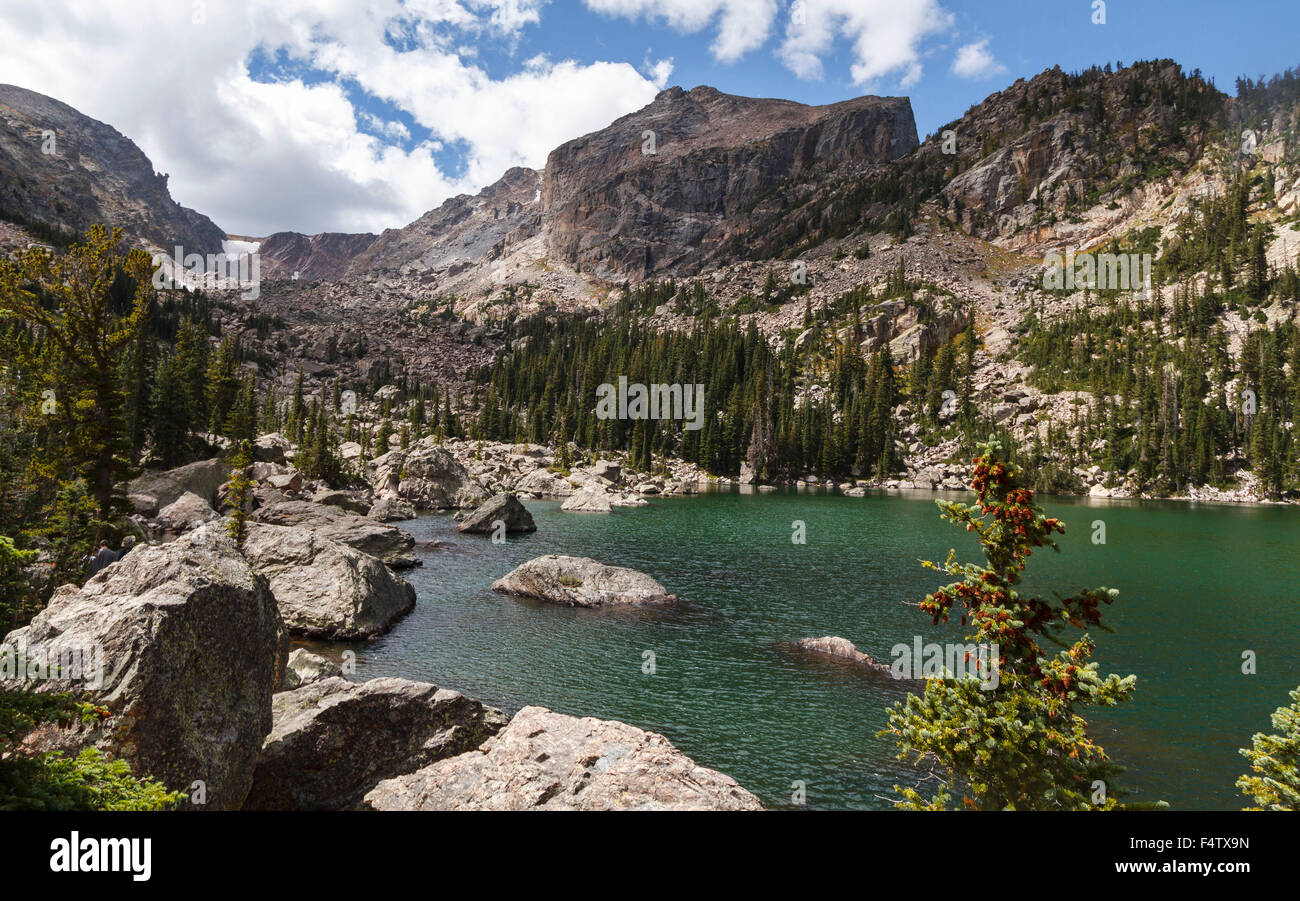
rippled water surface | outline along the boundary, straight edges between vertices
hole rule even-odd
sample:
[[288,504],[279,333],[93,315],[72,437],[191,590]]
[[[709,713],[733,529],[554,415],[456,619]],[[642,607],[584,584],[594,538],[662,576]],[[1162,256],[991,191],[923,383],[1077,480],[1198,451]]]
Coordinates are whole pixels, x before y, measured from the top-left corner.
[[[721,493],[667,500],[606,516],[561,513],[557,502],[528,502],[539,531],[495,546],[486,536],[461,536],[450,516],[431,516],[400,524],[421,540],[436,539],[450,546],[422,553],[423,567],[404,574],[417,586],[418,606],[390,635],[358,647],[358,679],[394,674],[458,689],[511,712],[532,703],[567,713],[621,720],[662,733],[702,764],[723,770],[773,806],[789,805],[794,781],[804,782],[810,808],[884,808],[895,784],[915,782],[913,769],[894,760],[893,742],[877,737],[889,706],[904,695],[896,685],[830,662],[789,653],[781,644],[809,636],[842,635],[886,663],[894,644],[958,638],[960,629],[938,630],[913,605],[940,582],[917,559],[942,560],[950,546],[972,558],[977,546],[964,532],[939,520],[932,496],[921,492],[853,498],[793,493]],[[1233,783],[1246,764],[1238,753],[1299,682],[1300,510],[1057,500],[1046,505],[1069,526],[1060,555],[1040,554],[1031,560],[1029,586],[1064,593],[1101,584],[1121,589],[1119,601],[1107,612],[1116,634],[1096,634],[1102,671],[1138,674],[1136,702],[1096,716],[1096,732],[1112,756],[1129,767],[1127,781],[1141,799],[1162,798],[1181,808],[1228,809],[1242,806]],[[545,553],[582,555],[648,572],[684,599],[676,608],[654,612],[560,608],[491,592],[489,585],[521,562]],[[1240,673],[1245,649],[1258,655],[1258,676]],[[1105,521],[1107,544],[1090,541],[1095,520]],[[806,524],[807,544],[790,542],[795,520]],[[646,652],[653,652],[655,673],[645,674]]]

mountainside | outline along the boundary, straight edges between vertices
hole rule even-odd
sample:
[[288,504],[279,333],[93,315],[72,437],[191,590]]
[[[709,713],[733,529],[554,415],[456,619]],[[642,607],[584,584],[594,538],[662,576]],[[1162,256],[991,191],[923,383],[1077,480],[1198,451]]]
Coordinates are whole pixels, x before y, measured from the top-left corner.
[[[330,248],[314,269],[322,279],[344,270],[354,279],[378,274],[409,276],[446,294],[472,293],[512,283],[535,283],[548,274],[558,295],[586,295],[592,286],[700,270],[729,239],[748,233],[773,187],[790,179],[816,179],[830,172],[864,172],[901,156],[917,146],[915,125],[907,98],[865,97],[821,107],[785,101],[730,96],[708,87],[663,90],[650,105],[552,151],[543,172],[517,167],[476,195],[454,197],[403,228],[388,230],[362,250],[365,236],[348,236],[347,244]],[[278,258],[284,237],[263,249]],[[286,274],[283,266],[273,262],[275,275]]]
[[785,179],[815,178],[817,173],[859,171],[896,159],[917,147],[916,129],[908,99],[864,97],[827,106],[811,107],[787,101],[733,97],[706,86],[686,92],[677,87],[660,93],[652,104],[594,133],[562,145],[550,154],[544,174],[541,200],[549,252],[602,278],[642,278],[658,274],[696,272],[728,238],[746,233],[767,192]]
[[167,189],[167,175],[157,173],[146,155],[129,139],[111,127],[88,117],[63,103],[40,94],[10,85],[0,85],[0,217],[26,226],[37,237],[56,237],[59,232],[79,232],[97,222],[122,227],[127,238],[170,252],[179,243],[187,253],[221,253],[225,233],[208,218],[173,201]]
[[[1300,80],[1291,72],[1265,83],[1242,82],[1234,99],[1168,59],[1066,74],[1057,67],[995,93],[918,146],[907,100],[866,97],[822,107],[727,96],[709,88],[664,90],[650,106],[553,150],[542,172],[517,167],[477,194],[454,197],[402,228],[371,235],[281,233],[262,240],[263,285],[255,304],[228,293],[209,315],[244,342],[242,352],[283,395],[303,373],[307,392],[438,386],[446,434],[506,442],[574,440],[582,447],[630,452],[647,472],[657,457],[683,460],[721,476],[898,486],[960,486],[975,439],[995,433],[1023,453],[1038,488],[1113,495],[1184,493],[1202,497],[1278,497],[1300,478],[1291,436],[1300,395]],[[649,382],[705,383],[710,413],[698,435],[672,423],[651,430],[593,419],[593,386],[622,374]],[[1044,264],[1052,252],[1094,263],[1099,254],[1140,265],[1123,284],[1052,283]],[[379,419],[416,414],[384,401]]]
[[371,234],[325,233],[309,236],[294,232],[277,232],[258,242],[263,277],[274,279],[295,278],[314,280],[333,280],[344,276],[352,260],[367,249],[375,240],[376,236]]

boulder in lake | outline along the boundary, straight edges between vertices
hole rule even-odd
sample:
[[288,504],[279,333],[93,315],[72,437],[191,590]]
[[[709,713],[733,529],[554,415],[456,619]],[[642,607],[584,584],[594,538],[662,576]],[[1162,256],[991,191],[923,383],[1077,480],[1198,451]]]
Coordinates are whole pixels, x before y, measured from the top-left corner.
[[561,506],[561,510],[567,512],[577,512],[608,513],[612,512],[612,503],[614,499],[608,491],[593,482],[581,487],[568,497]]
[[494,496],[467,516],[458,526],[458,530],[463,533],[486,534],[497,530],[496,522],[503,522],[505,532],[510,534],[536,532],[536,526],[530,513],[514,494],[503,493]]
[[677,596],[667,592],[664,586],[650,576],[629,568],[604,565],[593,559],[585,557],[546,555],[526,562],[491,585],[493,590],[568,606],[583,607],[660,604],[677,601]]
[[245,809],[300,810],[341,810],[358,806],[363,796],[380,781],[476,748],[503,727],[507,719],[498,711],[460,693],[429,684],[394,678],[381,678],[358,684],[333,676],[275,696],[273,703],[274,726],[265,740]]
[[255,521],[275,525],[304,528],[330,539],[341,542],[380,559],[394,568],[403,568],[415,565],[416,561],[410,552],[414,545],[414,537],[399,528],[336,507],[304,501],[285,501],[258,508],[250,517]]
[[814,638],[805,638],[793,643],[793,647],[801,651],[840,659],[879,674],[894,678],[891,666],[876,661],[868,655],[857,648],[854,643],[845,638],[837,636],[825,636]]
[[729,776],[701,766],[673,746],[664,736],[615,721],[571,717],[536,706],[521,709],[504,729],[478,749],[431,764],[415,772],[382,781],[364,797],[366,806],[378,810],[762,810],[761,801]]
[[263,740],[271,728],[271,697],[285,666],[289,641],[272,595],[219,525],[214,523],[165,545],[137,547],[120,562],[93,577],[81,588],[64,584],[28,626],[10,633],[4,643],[30,661],[80,654],[81,669],[66,668],[58,677],[31,686],[39,690],[79,690],[87,700],[107,708],[110,716],[94,725],[79,724],[72,728],[42,726],[24,740],[28,749],[70,751],[93,746],[128,762],[136,776],[150,776],[173,790],[189,790],[195,781],[204,783],[207,809],[239,809],[247,794]]
[[394,574],[377,558],[312,530],[250,522],[243,552],[256,572],[265,577],[291,635],[352,641],[384,634],[416,605],[414,587]]

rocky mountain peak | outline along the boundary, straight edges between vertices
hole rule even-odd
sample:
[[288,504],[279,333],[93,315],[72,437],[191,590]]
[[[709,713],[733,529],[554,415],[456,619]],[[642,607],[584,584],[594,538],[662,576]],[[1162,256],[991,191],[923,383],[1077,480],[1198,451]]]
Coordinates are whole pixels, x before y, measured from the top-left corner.
[[157,172],[148,157],[129,139],[110,126],[93,119],[50,97],[13,85],[0,85],[0,211],[1,217],[27,225],[34,233],[80,231],[98,222],[122,227],[126,239],[168,251],[180,244],[186,252],[219,253],[226,234],[208,218],[175,202],[168,191],[168,175]]
[[863,97],[825,106],[809,106],[791,101],[738,97],[704,86],[688,91],[676,88],[661,92],[649,106],[617,120],[608,127],[563,144],[550,154],[542,179],[542,205],[548,252],[604,279],[643,278],[653,274],[697,270],[729,236],[746,231],[747,212],[762,195],[783,180],[811,171],[858,171],[895,159],[918,145],[910,103],[906,98]]

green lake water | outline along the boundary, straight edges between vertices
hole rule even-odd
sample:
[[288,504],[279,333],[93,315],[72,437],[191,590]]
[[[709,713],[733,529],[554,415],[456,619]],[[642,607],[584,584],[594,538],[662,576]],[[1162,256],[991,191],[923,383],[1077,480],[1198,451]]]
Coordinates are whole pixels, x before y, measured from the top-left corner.
[[[877,737],[889,706],[904,695],[898,685],[837,663],[790,653],[780,645],[809,636],[840,635],[884,663],[897,643],[957,640],[961,627],[936,628],[913,605],[941,581],[917,559],[942,560],[950,547],[972,560],[978,547],[968,534],[939,519],[931,493],[908,492],[853,498],[821,493],[723,493],[660,500],[610,515],[561,513],[558,502],[528,502],[539,531],[496,545],[485,536],[461,536],[450,516],[429,516],[401,525],[421,540],[436,539],[450,546],[422,553],[423,567],[403,573],[417,587],[418,605],[388,636],[353,647],[358,655],[357,679],[397,675],[459,690],[511,712],[531,703],[574,715],[616,719],[662,733],[698,762],[730,774],[772,807],[790,806],[795,781],[805,784],[808,808],[884,809],[895,784],[915,784],[917,773],[894,759],[893,742]],[[1233,783],[1246,767],[1238,752],[1300,681],[1300,509],[1048,499],[1045,507],[1068,524],[1059,555],[1043,551],[1031,558],[1027,588],[1063,593],[1103,585],[1121,590],[1103,617],[1117,632],[1094,634],[1101,671],[1139,676],[1135,702],[1095,714],[1093,731],[1114,758],[1129,768],[1124,783],[1142,800],[1164,799],[1181,809],[1237,809],[1243,803]],[[529,558],[548,553],[583,555],[650,573],[684,600],[670,610],[570,610],[490,592],[490,583]],[[1255,652],[1258,675],[1242,675],[1242,653]],[[805,523],[806,545],[791,543],[795,520]],[[1095,520],[1105,521],[1106,544],[1091,541]],[[642,671],[652,651],[655,673]]]

